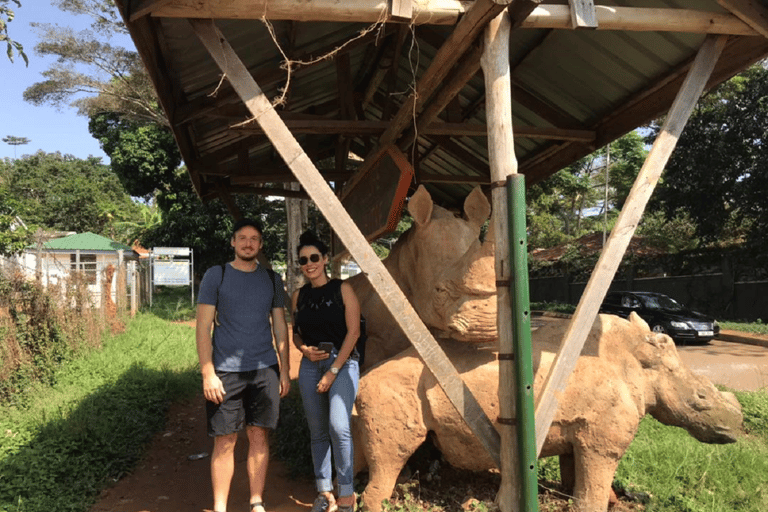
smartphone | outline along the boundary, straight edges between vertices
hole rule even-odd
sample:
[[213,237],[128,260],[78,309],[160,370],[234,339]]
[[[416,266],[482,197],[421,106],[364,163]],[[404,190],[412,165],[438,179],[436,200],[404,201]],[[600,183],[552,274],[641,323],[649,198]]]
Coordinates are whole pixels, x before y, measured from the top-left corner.
[[319,350],[330,354],[334,348],[334,344],[331,342],[323,342],[319,343],[318,348]]

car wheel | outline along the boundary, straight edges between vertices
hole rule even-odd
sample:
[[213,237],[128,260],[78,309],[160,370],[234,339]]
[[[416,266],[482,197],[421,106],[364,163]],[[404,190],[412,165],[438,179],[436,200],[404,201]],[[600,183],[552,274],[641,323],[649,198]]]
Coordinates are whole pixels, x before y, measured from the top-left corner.
[[653,325],[652,330],[653,332],[665,334],[667,333],[666,329],[661,325],[659,324],[655,324],[657,325]]

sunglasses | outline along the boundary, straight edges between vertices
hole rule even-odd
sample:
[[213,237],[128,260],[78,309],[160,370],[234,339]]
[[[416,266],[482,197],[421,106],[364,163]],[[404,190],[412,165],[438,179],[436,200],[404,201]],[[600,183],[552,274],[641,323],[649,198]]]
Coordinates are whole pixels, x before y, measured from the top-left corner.
[[299,257],[298,261],[301,267],[305,265],[310,261],[313,263],[316,263],[320,261],[321,257],[321,255],[317,253],[316,253],[309,255],[309,259],[305,256],[303,256]]

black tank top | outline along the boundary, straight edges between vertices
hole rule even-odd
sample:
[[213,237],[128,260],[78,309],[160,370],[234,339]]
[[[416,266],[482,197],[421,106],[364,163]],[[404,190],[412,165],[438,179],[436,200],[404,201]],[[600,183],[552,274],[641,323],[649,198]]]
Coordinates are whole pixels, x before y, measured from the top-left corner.
[[294,320],[296,328],[304,343],[309,346],[317,346],[322,342],[332,342],[336,348],[340,349],[347,332],[344,308],[340,289],[342,281],[338,279],[333,279],[321,287],[313,288],[309,283],[303,286],[299,293]]

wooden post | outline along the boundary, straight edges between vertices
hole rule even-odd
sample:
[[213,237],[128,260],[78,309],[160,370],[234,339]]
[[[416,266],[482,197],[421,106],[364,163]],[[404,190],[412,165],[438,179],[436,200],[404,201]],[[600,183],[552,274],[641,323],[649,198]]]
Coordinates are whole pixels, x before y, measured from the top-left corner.
[[306,190],[361,268],[366,273],[371,284],[406,335],[451,402],[495,462],[499,465],[499,440],[497,432],[472,393],[410,304],[402,291],[393,279],[322,176],[288,129],[230,45],[211,20],[189,19],[192,28],[226,76],[251,113],[257,120],[283,159]]
[[117,269],[115,285],[115,301],[118,315],[124,314],[126,310],[127,291],[126,280],[126,261],[124,258],[124,250],[117,250],[118,259],[117,264]]
[[505,10],[490,22],[485,32],[484,49],[481,60],[486,86],[486,119],[488,135],[488,152],[490,165],[492,189],[492,229],[495,241],[495,274],[498,283],[508,283],[497,287],[497,326],[499,342],[499,422],[497,426],[501,437],[501,484],[497,501],[502,512],[512,512],[521,499],[520,476],[516,462],[517,444],[515,428],[512,422],[516,409],[514,373],[513,361],[508,357],[513,355],[513,340],[510,292],[511,263],[508,248],[509,237],[508,226],[508,208],[505,184],[508,176],[517,173],[517,161],[515,156],[511,114],[511,89],[509,55],[510,20]]
[[544,384],[537,398],[536,411],[537,453],[541,453],[546,435],[554,418],[558,405],[558,397],[565,389],[602,302],[651,195],[686,123],[727,41],[727,36],[707,36],[671,108],[648,156],[638,175],[581,298]]

